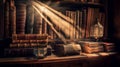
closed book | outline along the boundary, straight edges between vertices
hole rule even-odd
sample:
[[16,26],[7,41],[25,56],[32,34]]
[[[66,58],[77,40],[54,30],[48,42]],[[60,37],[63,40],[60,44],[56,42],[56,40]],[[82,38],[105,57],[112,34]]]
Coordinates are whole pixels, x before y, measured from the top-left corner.
[[48,37],[48,35],[44,34],[13,34],[12,36],[12,40],[46,40]]
[[19,34],[25,34],[25,29],[26,15],[26,4],[22,3],[18,3],[16,6],[16,33]]
[[115,44],[113,43],[104,43],[103,46],[104,44],[104,48],[106,52],[114,52],[115,50]]
[[79,55],[81,51],[81,46],[79,44],[71,43],[69,44],[58,44],[56,45],[54,50],[56,51],[56,55],[61,56],[74,55]]
[[12,43],[47,43],[49,41],[47,40],[12,40]]
[[28,1],[26,8],[26,12],[27,10],[26,14],[26,18],[25,31],[26,34],[32,34],[33,33],[33,29],[34,19],[34,7],[33,9],[31,1]]
[[10,21],[9,19],[10,24],[10,28],[9,26],[10,32],[10,36],[12,36],[12,34],[16,34],[16,8],[14,2],[14,0],[10,0],[10,8],[9,12],[10,10],[9,15],[9,17]]
[[47,55],[48,52],[46,51],[48,51],[47,48],[48,47],[43,47],[45,48],[5,48],[3,54],[4,52],[3,57],[30,57],[43,58]]
[[38,14],[40,13],[34,12],[34,19],[33,32],[35,34],[42,34],[43,30],[43,27],[42,29],[43,25],[43,18]]
[[87,21],[87,29],[88,37],[91,37],[93,32],[94,32],[92,28],[91,30],[92,27],[95,23],[95,18],[97,18],[97,16],[95,16],[99,13],[97,12],[96,12],[94,8],[88,8],[88,12]]
[[38,42],[34,43],[35,42],[31,43],[33,42],[29,43],[12,43],[10,44],[10,48],[28,48],[41,47],[46,47],[47,45],[47,43],[36,43]]
[[5,48],[4,51],[4,57],[29,57],[32,56],[30,57],[34,56],[33,52],[34,54],[34,48]]
[[87,28],[87,10],[88,9],[84,8],[82,10],[82,25],[81,26],[83,27],[80,27],[84,30],[84,34],[83,32],[84,35],[84,38],[87,38],[89,36],[87,32],[88,31]]
[[84,42],[80,45],[82,45],[83,52],[88,53],[95,53],[104,52],[104,48],[103,43],[99,42]]
[[7,1],[5,1],[4,10],[4,37],[7,38],[9,37],[9,2]]

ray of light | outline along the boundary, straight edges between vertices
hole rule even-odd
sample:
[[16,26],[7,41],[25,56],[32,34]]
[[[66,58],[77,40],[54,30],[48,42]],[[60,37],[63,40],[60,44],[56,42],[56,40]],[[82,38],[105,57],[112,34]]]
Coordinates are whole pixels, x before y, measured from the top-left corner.
[[[34,5],[46,15],[47,15],[56,26],[60,27],[61,31],[62,29],[66,35],[67,35],[71,37],[75,37],[72,35],[70,36],[70,35],[68,31],[70,31],[70,33],[74,33],[74,29],[76,29],[72,26],[74,25],[69,24],[69,23],[58,16],[49,10],[38,3],[34,2],[33,3]],[[70,25],[71,28],[69,28]],[[76,32],[78,32],[77,29]]]
[[39,11],[34,5],[33,7],[39,14],[49,25],[54,32],[62,39],[62,42],[63,40],[65,44],[66,42],[66,40],[63,35],[58,32],[57,31],[54,27],[52,23]]
[[57,11],[54,9],[43,3],[39,1],[36,1],[36,2],[45,7],[49,10],[53,12],[55,14],[61,17],[67,21],[73,24],[73,20],[70,18],[62,14],[61,12]]

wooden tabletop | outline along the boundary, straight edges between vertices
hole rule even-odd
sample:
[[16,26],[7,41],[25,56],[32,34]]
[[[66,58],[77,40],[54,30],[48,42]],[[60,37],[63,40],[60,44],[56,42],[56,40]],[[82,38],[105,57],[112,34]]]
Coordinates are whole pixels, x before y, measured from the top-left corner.
[[0,58],[0,63],[7,63],[12,64],[10,63],[23,64],[31,64],[42,63],[46,63],[59,62],[71,61],[76,60],[85,61],[87,59],[91,59],[101,57],[101,58],[110,56],[116,54],[115,52],[111,52],[107,53],[103,52],[105,53],[98,53],[90,54],[82,53],[81,55],[67,56],[62,57],[58,57],[55,55],[48,56],[42,59],[38,59],[33,57],[21,57],[7,58]]

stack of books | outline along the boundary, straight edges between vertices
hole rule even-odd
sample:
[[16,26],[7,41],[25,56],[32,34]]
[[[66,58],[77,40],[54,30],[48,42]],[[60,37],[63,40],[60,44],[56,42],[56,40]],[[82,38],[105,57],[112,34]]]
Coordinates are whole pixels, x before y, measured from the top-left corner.
[[10,45],[11,48],[16,48],[16,47],[20,48],[23,47],[21,48],[26,47],[24,48],[31,47],[46,47],[48,42],[48,35],[42,34],[44,35],[38,34],[13,34],[12,39],[12,43]]
[[47,51],[48,39],[48,35],[43,34],[45,35],[35,34],[13,34],[12,37],[12,43],[10,44],[10,48],[5,48],[4,51],[4,57],[8,57],[6,56],[12,57],[25,56],[23,57],[28,56],[26,57],[31,56],[42,57],[42,58],[46,55]]

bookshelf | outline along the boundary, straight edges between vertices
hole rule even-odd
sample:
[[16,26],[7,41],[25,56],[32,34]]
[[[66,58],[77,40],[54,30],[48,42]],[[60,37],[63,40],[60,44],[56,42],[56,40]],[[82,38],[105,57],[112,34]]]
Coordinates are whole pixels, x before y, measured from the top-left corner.
[[[102,1],[104,0],[100,0],[101,2],[97,2],[99,0],[96,0],[96,2],[91,2],[95,0],[89,1],[83,1],[81,0],[80,2],[78,1],[51,1],[42,1],[43,3],[41,4],[40,0],[37,0],[38,3],[36,4],[40,4],[41,7],[37,7],[37,5],[34,5],[36,8],[33,7],[33,4],[37,2],[32,3],[32,0],[25,0],[27,1],[21,0],[20,1],[14,0],[6,0],[4,3],[5,7],[4,8],[5,12],[4,17],[4,30],[3,28],[4,34],[4,38],[9,38],[12,40],[9,45],[9,48],[17,48],[19,50],[18,48],[37,48],[42,47],[43,49],[43,44],[45,44],[44,48],[48,47],[45,45],[48,44],[61,44],[74,42],[85,41],[95,41],[92,34],[98,34],[101,32],[97,33],[92,33],[95,31],[91,28],[94,26],[96,26],[96,23],[99,21],[100,24],[97,24],[97,29],[98,27],[102,27],[102,35],[100,34],[102,37],[99,38],[103,39],[101,38],[106,38],[107,32],[107,27],[106,29],[107,23],[107,8],[105,4],[107,1],[108,0]],[[37,9],[38,8],[42,9],[41,10]],[[42,39],[39,39],[40,38]],[[24,50],[23,51],[24,53]]]
[[[0,64],[3,63],[7,64],[6,62],[12,63],[13,65],[11,66],[14,66],[14,62],[18,63],[18,65],[22,66],[24,66],[19,64],[30,64],[30,66],[32,67],[31,62],[33,64],[35,63],[35,66],[40,66],[38,64],[41,66],[45,67],[44,66],[48,67],[50,65],[54,67],[58,64],[58,66],[60,66],[62,61],[66,61],[65,57],[57,57],[56,59],[56,55],[52,57],[52,56],[42,59],[39,60],[42,62],[31,60],[30,61],[27,59],[31,59],[28,56],[29,54],[29,56],[33,55],[33,49],[31,48],[45,47],[46,49],[46,41],[48,45],[48,43],[49,36],[51,38],[49,41],[51,44],[52,42],[52,47],[56,42],[57,44],[61,43],[61,40],[46,22],[46,20],[45,20],[38,15],[34,15],[34,11],[30,12],[28,11],[31,11],[31,6],[29,5],[30,8],[27,8],[28,4],[26,2],[27,0],[4,0],[0,0],[0,41],[0,57],[3,57],[4,52],[5,49],[6,53],[9,52],[10,55],[6,54],[4,57],[7,55],[7,57],[13,57],[14,55],[14,58],[8,58],[10,59],[4,58],[0,59]],[[80,17],[81,16],[82,18],[75,21],[80,21],[86,24],[80,25],[84,27],[83,28],[88,30],[87,33],[84,33],[83,31],[83,37],[78,37],[78,35],[79,34],[75,32],[77,35],[70,38],[72,39],[71,41],[69,37],[66,37],[66,41],[69,42],[75,40],[75,42],[80,40],[81,41],[87,41],[91,40],[94,41],[94,39],[89,39],[89,37],[90,33],[88,33],[92,22],[94,26],[95,17],[99,14],[101,20],[100,23],[104,26],[104,30],[103,39],[108,37],[113,38],[115,34],[117,39],[118,37],[117,41],[116,39],[113,40],[117,43],[117,47],[119,51],[119,32],[118,34],[117,32],[119,29],[119,18],[118,14],[119,12],[117,8],[119,8],[118,3],[117,5],[115,4],[120,2],[114,1],[116,2],[113,7],[112,4],[111,6],[112,2],[108,0],[99,0],[103,2],[89,2],[92,1],[99,1],[97,0],[88,0],[88,3],[86,0],[82,0],[79,2],[78,0],[74,1],[65,0],[59,1],[61,0],[39,0],[45,3],[47,2],[47,4],[52,7],[69,17],[73,19],[76,19],[76,17]],[[73,56],[70,58],[75,58],[75,60],[77,60],[75,63],[72,63],[74,59],[71,59],[67,58],[70,60],[68,64],[66,64],[66,62],[63,62],[62,66],[64,66],[65,63],[66,65],[66,66],[75,67],[79,67],[79,66],[84,67],[86,67],[86,65],[90,67],[94,67],[96,65],[98,65],[96,67],[102,67],[101,63],[102,64],[106,67],[107,66],[108,67],[108,65],[104,65],[103,62],[103,61],[108,64],[110,64],[109,66],[111,67],[117,64],[110,59],[114,57],[113,56],[108,59],[105,60],[103,57],[102,61],[100,61],[99,58],[89,57],[86,58],[86,55],[84,59],[80,57],[77,58]],[[28,27],[25,27],[26,23],[29,23],[30,21],[32,25],[34,23],[36,24],[32,27],[30,27],[34,29],[33,30],[29,31],[24,30],[24,29],[30,29],[28,24]],[[19,26],[19,23],[17,28],[14,27],[16,27],[14,23],[14,22],[21,23],[23,22],[23,26],[25,28],[20,28],[23,29],[22,31],[18,31],[21,26]],[[63,31],[53,23],[53,27],[63,34],[65,33],[60,31]],[[17,56],[22,56],[27,56],[25,59],[19,58],[13,59]],[[77,26],[76,24],[83,24],[81,23],[77,23],[73,25],[73,26]],[[18,34],[16,34],[16,30],[19,32],[23,32]],[[58,4],[56,9],[55,6],[54,8],[54,4]],[[46,19],[50,19],[49,17],[45,15]],[[113,27],[114,23],[116,25],[115,29],[113,29],[114,25]],[[46,65],[47,62],[49,62],[53,64],[50,64]],[[31,17],[26,18],[27,14]],[[40,39],[36,40],[33,39],[38,39],[36,38],[40,37]],[[59,7],[65,10],[62,10],[58,8],[58,7]],[[115,15],[111,13],[114,11]],[[40,63],[44,63],[44,65],[41,65]],[[13,6],[13,1],[15,1],[14,5]],[[49,4],[48,2],[51,1],[51,4]],[[94,62],[94,63],[90,61],[93,60]],[[86,26],[83,26],[87,24],[87,28]],[[81,2],[81,1],[85,1],[86,2]],[[53,6],[50,5],[53,3]],[[76,63],[78,66],[75,66]],[[116,30],[116,28],[118,28],[117,31]],[[75,37],[78,39],[74,39]],[[97,63],[96,62],[96,60],[98,60]],[[41,44],[37,43],[40,42]],[[81,59],[82,59],[84,60],[81,61]],[[22,5],[20,4],[21,2],[22,4]],[[12,45],[9,44],[13,43],[12,44]],[[48,60],[45,59],[49,58],[48,59]],[[89,62],[87,61],[88,59],[89,61]],[[85,61],[85,64],[84,62],[82,61]],[[11,2],[11,1],[12,1],[12,5]],[[15,9],[16,11],[13,10]],[[112,22],[114,21],[115,23]],[[35,29],[38,28],[40,29]],[[30,33],[33,32],[35,33]],[[40,34],[41,34],[43,35],[39,35]],[[10,39],[13,38],[12,40]],[[25,39],[27,40],[22,40]],[[71,56],[66,56],[69,57]],[[80,61],[78,60],[79,59],[80,59]],[[58,62],[56,63],[53,62]],[[59,62],[60,62],[60,64],[58,63]],[[16,19],[15,17],[16,15]],[[112,24],[112,28],[111,26]],[[16,56],[15,54],[16,52]],[[100,62],[100,64],[98,64],[99,63]]]
[[[50,8],[53,7],[53,10],[58,8],[58,9],[58,12],[60,12],[64,15],[65,15],[74,21],[73,28],[80,27],[85,27],[82,29],[89,29],[88,31],[84,30],[82,33],[81,30],[78,32],[74,31],[73,36],[69,34],[71,36],[67,36],[68,34],[67,32],[67,34],[62,30],[64,29],[60,29],[60,27],[61,26],[54,24],[52,19],[53,27],[54,29],[55,27],[57,31],[61,33],[64,37],[68,39],[76,37],[76,39],[85,38],[89,38],[90,36],[90,28],[96,21],[97,23],[96,18],[98,18],[102,26],[103,25],[104,27],[106,16],[105,11],[105,7],[103,3],[99,2],[99,0],[96,1],[92,0],[88,1],[84,0],[76,1],[68,1],[64,0],[62,1],[56,0],[58,1],[50,0],[51,4],[46,5],[49,6]],[[42,16],[37,15],[37,14],[31,5],[32,3],[28,1],[24,1],[24,0],[19,1],[9,0],[11,1],[6,1],[5,4],[6,7],[4,8],[10,8],[8,9],[15,8],[10,11],[5,10],[5,19],[4,30],[7,30],[3,32],[5,33],[4,36],[6,38],[8,38],[12,36],[12,34],[46,34],[50,35],[52,39],[56,39],[57,37],[59,40],[59,36],[53,31],[51,27],[46,21],[44,18],[37,18]],[[49,16],[45,16],[45,19],[46,17],[48,21],[51,21],[51,17]],[[53,4],[57,5],[57,7],[54,7],[50,5]],[[50,2],[48,1],[42,1],[46,4],[46,2]],[[71,29],[68,29],[68,33],[69,31]],[[10,5],[9,7],[6,5]],[[9,15],[11,16],[9,19]],[[59,9],[59,8],[63,8],[61,9]],[[11,15],[13,14],[14,16]],[[82,24],[81,26],[79,25]],[[12,3],[12,7],[11,5]],[[16,12],[16,16],[15,14]],[[10,20],[10,24],[9,22]],[[81,34],[79,33],[81,32]],[[75,35],[76,34],[78,35]],[[79,36],[80,35],[82,36]]]
[[100,8],[104,7],[104,5],[99,3],[87,2],[77,2],[67,1],[63,1],[59,3],[61,5],[59,6],[70,7],[102,7]]
[[[91,26],[95,24],[96,21],[97,23],[96,18],[98,18],[100,22],[100,24],[104,26],[106,23],[106,12],[108,11],[105,10],[106,6],[105,7],[104,2],[96,2],[88,1],[84,1],[80,0],[82,1],[59,1],[59,3],[58,3],[60,7],[64,7],[66,12],[65,14],[69,16],[67,17],[69,17],[75,20],[76,21],[78,21],[74,23],[79,24],[84,24],[80,26],[84,26],[86,30],[87,30],[89,31],[84,31],[84,37],[82,38],[89,38],[90,36],[90,30]],[[81,17],[79,18],[72,18],[72,16],[68,15],[69,13],[71,14],[75,12],[76,13],[74,17]],[[106,30],[104,27],[104,34],[102,34],[106,36]],[[67,12],[68,14],[66,14]],[[64,14],[64,11],[63,12]]]

